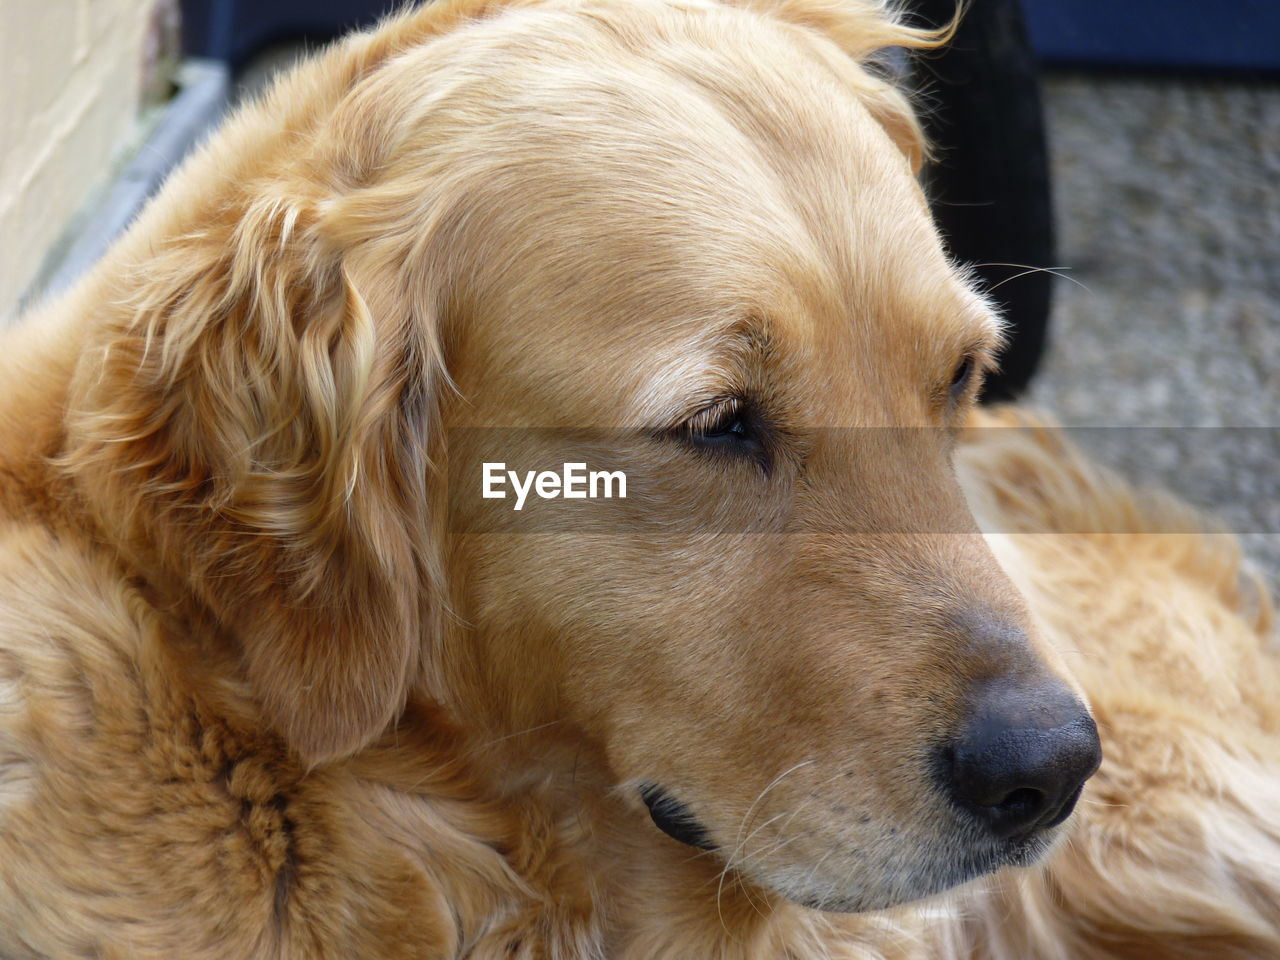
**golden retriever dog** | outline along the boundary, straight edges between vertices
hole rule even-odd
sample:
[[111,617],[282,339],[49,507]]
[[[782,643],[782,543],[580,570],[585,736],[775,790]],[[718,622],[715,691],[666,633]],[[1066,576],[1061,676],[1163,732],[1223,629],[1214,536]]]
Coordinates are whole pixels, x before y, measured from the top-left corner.
[[[449,0],[406,13],[307,62],[230,121],[178,174],[89,277],[3,335],[0,347],[0,957],[15,959],[668,960],[1259,958],[1280,956],[1280,691],[1265,594],[1250,585],[1234,543],[1173,503],[1134,494],[1034,422],[971,408],[1001,338],[998,320],[943,253],[915,177],[924,149],[911,110],[873,65],[881,48],[935,46],[943,37],[900,24],[874,0]],[[491,530],[486,519],[512,502],[480,494],[495,435],[514,477],[559,461],[579,430],[633,485],[624,497],[532,502],[588,525]]]

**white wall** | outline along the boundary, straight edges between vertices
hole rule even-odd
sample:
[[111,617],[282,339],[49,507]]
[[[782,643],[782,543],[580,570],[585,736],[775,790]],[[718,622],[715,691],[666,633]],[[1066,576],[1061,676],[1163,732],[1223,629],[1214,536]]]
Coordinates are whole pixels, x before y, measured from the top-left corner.
[[0,0],[0,320],[12,314],[21,296],[36,279],[52,248],[64,235],[77,212],[107,179],[138,133],[142,103],[157,87],[157,72],[168,67],[159,62],[160,38],[173,32],[175,4],[166,0]]

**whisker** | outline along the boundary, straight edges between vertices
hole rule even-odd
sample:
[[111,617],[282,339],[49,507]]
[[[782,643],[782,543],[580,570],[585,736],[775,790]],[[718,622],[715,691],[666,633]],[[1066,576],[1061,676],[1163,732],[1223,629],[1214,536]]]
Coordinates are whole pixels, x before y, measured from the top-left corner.
[[[738,880],[749,903],[759,911],[750,892],[749,886],[742,877],[741,869],[753,859],[760,859],[771,855],[800,838],[798,834],[787,836],[785,831],[799,814],[818,796],[818,790],[841,777],[841,772],[837,771],[823,781],[788,814],[778,814],[753,829],[750,834],[736,842],[732,853],[724,858],[722,868],[717,878],[716,905],[723,926],[723,915],[722,900],[725,881],[731,870],[738,874]],[[780,829],[778,838],[769,846],[749,854],[740,860],[739,855],[751,838],[784,815],[788,817]],[[777,777],[756,799],[753,808],[768,790],[774,786],[784,777],[804,764],[798,764]],[[744,825],[751,815],[750,809],[743,819]]]
[[832,848],[822,855],[812,866],[804,881],[803,888],[809,888],[818,871],[827,858],[833,853],[835,848]]
[[841,772],[837,771],[822,782],[816,785],[815,789],[791,811],[786,820],[778,830],[778,836],[773,845],[751,853],[745,859],[737,860],[738,855],[752,837],[785,814],[778,814],[754,829],[735,849],[728,862],[737,867],[744,865],[754,858],[758,859],[768,856],[797,839],[796,834],[788,838],[785,833],[797,816],[811,803],[817,798],[820,789],[841,778]]
[[[736,845],[732,853],[725,858],[728,865],[736,867],[746,863],[750,858],[738,859],[739,855],[752,838],[771,824],[787,815],[785,811],[779,813],[765,821],[756,827]],[[760,851],[755,856],[763,855]]]
[[563,719],[557,719],[530,727],[486,741],[478,745],[481,748],[490,746],[511,739],[541,730],[558,724],[564,722]]
[[1092,295],[1092,290],[1086,285],[1077,279],[1066,274],[1070,267],[1041,267],[1032,265],[1000,262],[986,262],[969,264],[971,269],[986,267],[1008,267],[1023,271],[1000,281],[989,288],[988,292],[993,291],[1008,282],[1030,274],[1045,273],[1061,278],[1078,286]]
[[[734,843],[734,851],[741,849],[742,835],[748,824],[753,813],[760,802],[769,791],[788,775],[798,769],[816,762],[813,760],[806,760],[798,763],[784,771],[776,777],[760,792],[744,814],[739,826]],[[721,903],[724,881],[731,867],[731,859],[726,857],[723,868],[720,873],[716,896],[717,904],[717,909],[723,925],[723,918]]]
[[811,759],[797,763],[777,776],[759,793],[744,815],[739,827],[735,845],[736,846],[754,811],[765,795],[787,776],[796,770],[816,762]]

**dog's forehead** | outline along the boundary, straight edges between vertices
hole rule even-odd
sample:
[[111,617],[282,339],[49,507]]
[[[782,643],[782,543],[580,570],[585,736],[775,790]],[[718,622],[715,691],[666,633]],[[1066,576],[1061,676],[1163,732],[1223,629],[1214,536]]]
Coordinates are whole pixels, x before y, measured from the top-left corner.
[[767,18],[721,5],[625,4],[592,3],[576,13],[551,7],[512,11],[495,21],[483,22],[421,53],[423,75],[403,70],[400,86],[433,91],[421,99],[433,115],[417,126],[430,131],[447,153],[467,155],[457,166],[474,206],[490,206],[511,228],[549,223],[565,230],[566,213],[580,226],[578,240],[612,230],[657,242],[693,229],[720,243],[716,258],[732,258],[732,241],[745,248],[767,246],[780,257],[805,252],[817,223],[848,235],[856,210],[891,202],[923,221],[926,210],[903,157],[871,115],[850,78],[861,70],[850,61],[845,76],[831,69],[836,50],[815,50],[821,39]]
[[[619,359],[618,376],[603,379],[637,398],[634,409],[648,412],[725,369],[725,336],[749,320],[766,318],[783,345],[815,352],[846,349],[860,328],[872,336],[871,318],[896,310],[900,327],[928,309],[961,327],[981,311],[946,261],[907,161],[843,77],[789,28],[721,7],[713,12],[668,9],[635,36],[583,24],[565,14],[527,13],[522,37],[490,31],[509,56],[459,87],[458,103],[441,103],[455,151],[468,155],[467,220],[482,256],[470,279],[491,318],[515,328],[498,336],[520,356],[542,349],[537,366],[551,383],[571,379],[584,336],[597,337],[596,362]],[[526,344],[517,330],[537,325],[539,344]]]
[[[460,42],[458,72],[476,71],[437,107],[457,124],[456,135],[475,145],[480,168],[504,188],[515,187],[524,200],[544,207],[632,215],[638,227],[653,219],[707,226],[707,218],[738,217],[741,238],[768,232],[770,242],[799,239],[785,234],[798,212],[797,201],[827,197],[836,209],[874,186],[879,194],[888,189],[922,209],[904,160],[858,98],[818,57],[809,56],[781,27],[736,11],[720,10],[713,31],[697,15],[680,12],[662,21],[665,37],[623,40],[608,31],[585,29],[579,18],[527,15],[526,33],[496,34],[496,49]],[[501,54],[500,62],[479,65],[465,61]],[[541,33],[559,27],[553,41]]]

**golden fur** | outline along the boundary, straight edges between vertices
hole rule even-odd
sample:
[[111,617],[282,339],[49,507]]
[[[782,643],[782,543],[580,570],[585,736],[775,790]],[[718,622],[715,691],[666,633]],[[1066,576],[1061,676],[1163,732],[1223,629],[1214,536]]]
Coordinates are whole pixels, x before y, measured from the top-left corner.
[[[432,958],[1173,960],[1280,957],[1280,686],[1265,592],[1244,579],[1237,547],[1171,502],[1136,496],[1033,422],[970,412],[976,381],[954,398],[946,388],[960,359],[989,364],[999,327],[942,253],[913,176],[924,147],[906,102],[862,63],[883,46],[928,47],[940,38],[898,25],[872,0],[447,0],[389,21],[306,63],[226,124],[83,282],[0,338],[0,950],[4,958]],[[673,428],[727,397],[753,396],[789,445],[769,478],[706,462],[653,438],[630,452],[639,468],[666,468],[698,507],[786,509],[799,530],[790,535],[487,535],[449,526],[443,475],[469,458],[465,427]],[[1049,858],[916,903],[949,884],[965,843],[916,758],[958,721],[969,682],[1015,670],[1087,690],[1107,757]],[[698,812],[723,856],[678,845],[651,824],[635,789],[649,779],[673,786]],[[808,899],[879,912],[818,912],[792,903]]]

